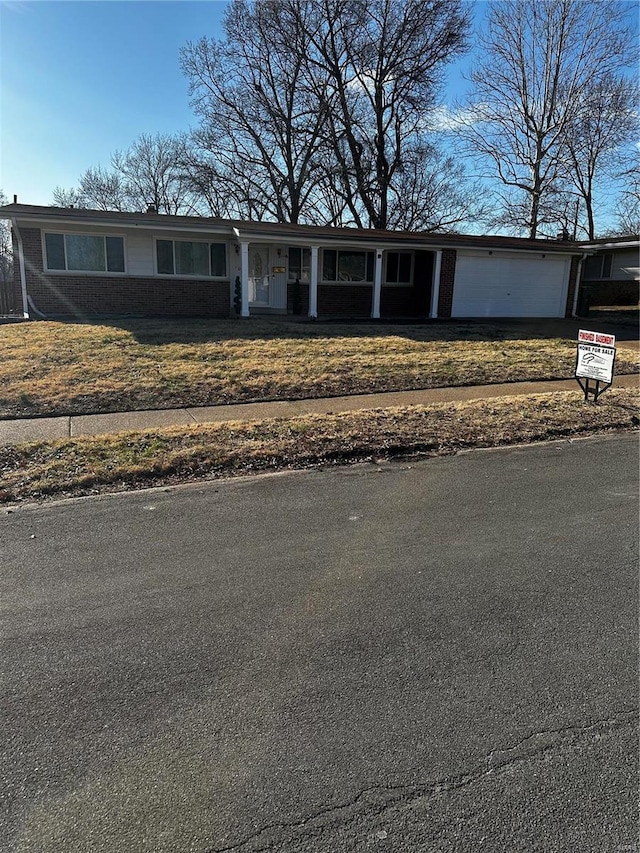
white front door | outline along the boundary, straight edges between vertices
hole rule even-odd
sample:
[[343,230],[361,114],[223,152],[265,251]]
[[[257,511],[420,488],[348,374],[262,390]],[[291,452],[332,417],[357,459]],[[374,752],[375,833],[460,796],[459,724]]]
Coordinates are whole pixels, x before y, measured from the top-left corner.
[[249,304],[257,306],[270,306],[270,250],[268,246],[251,245],[249,248],[249,273],[248,277],[249,289]]

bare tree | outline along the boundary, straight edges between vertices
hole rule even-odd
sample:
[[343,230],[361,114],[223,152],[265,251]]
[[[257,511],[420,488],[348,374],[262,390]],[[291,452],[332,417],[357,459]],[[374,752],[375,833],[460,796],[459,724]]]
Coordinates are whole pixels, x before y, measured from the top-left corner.
[[571,128],[579,126],[579,118],[589,103],[589,94],[598,83],[618,75],[620,68],[630,61],[630,33],[626,23],[629,9],[619,2],[600,3],[589,0],[500,0],[489,5],[487,32],[478,39],[483,59],[471,74],[475,90],[466,112],[462,133],[470,149],[492,166],[491,173],[504,185],[502,222],[517,230],[525,230],[531,238],[560,217],[554,203],[562,199],[567,150],[565,144]]
[[225,207],[236,207],[237,215],[261,218],[266,217],[295,223],[303,220],[321,173],[317,166],[317,155],[327,112],[310,94],[305,76],[308,39],[304,29],[296,24],[308,14],[303,4],[283,2],[249,2],[245,0],[234,0],[227,9],[225,17],[226,40],[203,39],[186,45],[181,54],[182,69],[189,80],[193,106],[202,123],[194,138],[200,152],[200,167],[192,163],[199,188],[206,194],[225,194]]
[[584,209],[586,220],[586,237],[593,240],[596,235],[595,210],[598,179],[615,174],[620,149],[633,135],[636,127],[637,87],[625,78],[607,74],[588,88],[572,122],[567,124],[563,139],[566,149],[567,176],[574,188]]
[[355,223],[378,228],[388,228],[393,220],[391,208],[407,157],[431,150],[424,143],[424,114],[432,104],[445,67],[465,49],[469,19],[459,0],[414,0],[408,3],[401,0],[317,0],[312,5],[313,14],[298,22],[298,27],[307,31],[312,47],[307,60],[324,90],[316,92],[327,113],[326,138],[333,153],[343,193]]
[[80,177],[78,187],[67,189],[56,187],[53,193],[53,201],[56,206],[67,207],[88,208],[102,210],[114,210],[118,211],[130,209],[128,202],[127,188],[121,176],[116,172],[110,172],[102,167],[89,167]]
[[478,183],[470,182],[461,163],[435,146],[421,143],[414,150],[408,151],[393,183],[390,196],[390,214],[388,225],[390,229],[448,232],[458,231],[463,224],[482,220],[487,214],[486,194]]
[[79,188],[72,187],[68,189],[57,186],[53,189],[52,200],[53,206],[65,208],[75,207],[80,208],[87,208],[92,206]]
[[77,188],[65,189],[56,186],[53,195],[54,204],[63,207],[93,208],[101,210],[138,211],[152,207],[160,212],[170,214],[200,214],[202,206],[202,201],[185,167],[189,145],[185,135],[142,134],[125,151],[116,151],[111,158],[111,170],[100,166],[88,168],[81,176]]
[[111,163],[116,179],[115,184],[121,187],[129,209],[144,209],[150,206],[163,213],[172,214],[199,214],[199,201],[183,165],[185,157],[184,152],[187,142],[185,135],[151,134],[141,134],[126,151],[117,151],[112,155]]
[[640,236],[640,174],[637,161],[632,167],[624,172],[621,176],[626,183],[626,187],[621,194],[616,207],[616,221],[613,233],[619,235],[631,235]]
[[[469,17],[459,0],[244,0],[233,0],[226,14],[226,40],[202,40],[184,47],[181,65],[190,82],[193,105],[201,123],[196,135],[200,164],[192,163],[190,170],[216,210],[232,206],[243,216],[298,222],[308,221],[382,228],[397,227],[408,218],[397,208],[410,173],[415,172],[414,192],[421,190],[427,203],[426,176],[436,174],[426,157],[435,150],[425,139],[424,114],[432,102],[445,66],[464,49]],[[433,192],[427,197],[432,208],[441,201]]]

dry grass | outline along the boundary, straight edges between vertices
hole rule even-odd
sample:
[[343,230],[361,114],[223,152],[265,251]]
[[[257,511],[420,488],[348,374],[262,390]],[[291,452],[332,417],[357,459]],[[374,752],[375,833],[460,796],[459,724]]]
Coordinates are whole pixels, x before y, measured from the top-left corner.
[[584,402],[576,391],[451,404],[370,410],[343,414],[267,420],[255,423],[232,423],[152,430],[0,448],[0,501],[8,502],[56,496],[89,494],[290,467],[301,467],[399,455],[434,455],[454,452],[462,448],[498,446],[638,427],[639,390],[611,389],[596,404]]
[[[476,324],[406,325],[321,325],[252,320],[248,321],[125,321],[117,325],[103,325],[44,322],[0,326],[0,417],[10,417],[166,408],[258,400],[291,399],[382,391],[568,377],[573,373],[576,342]],[[638,371],[638,355],[619,351],[617,373]]]

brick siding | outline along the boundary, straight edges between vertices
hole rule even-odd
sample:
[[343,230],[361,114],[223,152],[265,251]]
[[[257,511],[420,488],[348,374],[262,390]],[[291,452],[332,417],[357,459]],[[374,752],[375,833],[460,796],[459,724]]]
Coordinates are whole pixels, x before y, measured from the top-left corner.
[[440,277],[440,283],[438,299],[438,318],[451,318],[456,262],[456,250],[446,249],[442,251]]
[[408,287],[386,287],[383,285],[381,290],[380,313],[382,318],[389,317],[415,317],[419,315],[418,306],[418,296],[416,286]]
[[336,285],[324,285],[318,284],[318,315],[325,316],[370,317],[372,305],[372,284],[359,285],[340,284]]
[[206,279],[145,277],[141,276],[105,276],[86,274],[43,273],[41,233],[39,229],[21,229],[24,250],[28,293],[38,310],[47,315],[80,318],[125,314],[144,316],[183,316],[228,317],[231,309],[229,282]]
[[[371,285],[358,286],[340,285],[318,285],[318,315],[323,316],[344,316],[369,318],[371,314],[373,290]],[[409,317],[418,316],[418,296],[416,287],[385,287],[383,284],[381,292],[381,317]],[[309,303],[309,284],[300,283],[300,315],[308,315]],[[293,293],[294,285],[290,282],[288,286],[288,312],[293,313]]]

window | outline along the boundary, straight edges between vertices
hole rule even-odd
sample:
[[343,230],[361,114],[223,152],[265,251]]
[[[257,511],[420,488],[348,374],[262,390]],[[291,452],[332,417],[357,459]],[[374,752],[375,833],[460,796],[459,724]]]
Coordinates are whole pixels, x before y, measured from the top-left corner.
[[124,238],[120,237],[86,234],[73,234],[45,233],[45,242],[46,266],[47,270],[102,272],[124,272],[125,268],[124,257]]
[[411,268],[412,256],[410,252],[388,252],[386,256],[386,272],[385,283],[411,284]]
[[222,243],[211,243],[196,241],[178,241],[157,239],[156,244],[156,250],[157,270],[159,274],[204,277],[226,277],[226,245]]
[[323,250],[323,281],[353,282],[373,282],[374,252],[344,250]]
[[585,259],[583,278],[585,279],[602,279],[611,277],[613,261],[613,254],[608,254],[591,256]]
[[308,282],[310,279],[310,249],[306,248],[293,247],[289,247],[287,251],[289,262],[289,272],[288,276],[291,281],[297,279],[302,282]]

